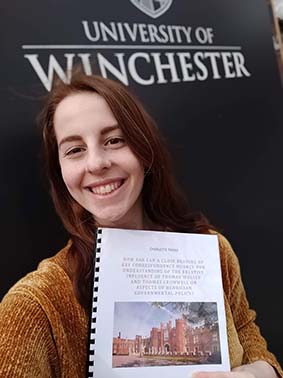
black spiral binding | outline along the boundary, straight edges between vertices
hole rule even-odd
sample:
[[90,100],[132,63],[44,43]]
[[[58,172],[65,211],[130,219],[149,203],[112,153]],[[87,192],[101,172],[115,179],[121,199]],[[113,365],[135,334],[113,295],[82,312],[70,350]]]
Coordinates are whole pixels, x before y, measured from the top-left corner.
[[95,261],[94,268],[93,289],[92,308],[91,310],[90,325],[89,346],[87,366],[87,378],[94,378],[95,360],[95,343],[96,323],[97,301],[98,289],[99,275],[100,263],[101,243],[102,233],[102,229],[97,229],[96,240],[96,246]]

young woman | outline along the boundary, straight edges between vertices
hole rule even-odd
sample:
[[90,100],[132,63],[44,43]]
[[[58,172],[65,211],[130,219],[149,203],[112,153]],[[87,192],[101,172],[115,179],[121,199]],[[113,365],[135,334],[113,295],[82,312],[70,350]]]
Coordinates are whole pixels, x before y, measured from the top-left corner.
[[[52,258],[43,261],[35,272],[31,273],[17,283],[4,298],[0,307],[0,377],[33,377],[85,377],[86,368],[88,325],[95,230],[98,226],[203,233],[215,232],[204,216],[190,213],[186,200],[173,181],[168,154],[158,130],[139,102],[121,84],[95,76],[91,77],[78,73],[73,75],[71,84],[57,83],[51,93],[42,114],[43,134],[52,197],[57,212],[70,236],[68,245]],[[229,243],[223,236],[219,237],[230,359],[232,371],[224,373],[195,373],[194,378],[268,378],[283,377],[283,373],[274,356],[266,350],[266,344],[254,322],[256,313],[249,309],[241,278],[237,259]]]

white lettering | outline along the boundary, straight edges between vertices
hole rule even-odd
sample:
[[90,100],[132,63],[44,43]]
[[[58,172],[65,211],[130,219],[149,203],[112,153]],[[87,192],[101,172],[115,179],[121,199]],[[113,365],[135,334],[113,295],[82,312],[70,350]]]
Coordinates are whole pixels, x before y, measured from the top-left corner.
[[231,60],[232,55],[231,52],[223,52],[222,55],[223,65],[226,79],[227,78],[234,78],[236,75],[234,71],[231,70],[234,68],[233,62],[229,61],[229,57]]
[[84,31],[86,36],[89,40],[93,42],[97,42],[100,38],[100,32],[98,26],[98,22],[96,21],[92,23],[94,28],[95,36],[91,35],[88,23],[87,21],[82,21]]
[[126,40],[123,28],[123,24],[119,22],[118,24],[117,22],[117,26],[119,31],[120,36],[120,40],[121,42],[125,42]]
[[202,61],[203,57],[204,59],[204,54],[201,52],[196,52],[194,56],[194,60],[196,65],[200,70],[202,72],[197,72],[196,75],[198,79],[198,80],[203,81],[207,79],[208,77],[208,71],[205,65]]
[[133,28],[131,29],[130,25],[127,23],[124,24],[126,30],[127,30],[128,35],[129,35],[131,40],[134,42],[135,42],[137,38],[137,34],[138,26],[137,24],[133,24]]
[[213,75],[213,79],[220,79],[221,77],[219,73],[217,63],[216,58],[220,58],[220,56],[221,56],[219,52],[206,52],[204,55],[205,58],[209,58],[210,60]]
[[[83,20],[82,22],[84,33],[87,39],[93,42],[97,42],[101,40],[105,42],[112,40],[116,42],[134,42],[149,43],[147,42],[156,43],[176,43],[180,44],[185,43],[192,43],[192,27],[180,25],[161,25],[138,23],[129,24],[128,22],[123,23],[121,22],[111,22],[107,23],[95,21],[90,22]],[[195,29],[196,38],[198,42],[203,44],[208,43],[212,43],[213,39],[213,28],[207,28],[199,27]]]
[[157,25],[151,24],[149,24],[148,27],[148,29],[150,40],[152,43],[157,42],[161,43],[162,41],[162,40],[158,35],[158,30],[156,26]]
[[177,42],[180,43],[182,42],[182,39],[180,33],[180,29],[181,27],[176,25],[171,27],[173,28],[172,29],[175,31]]
[[106,26],[105,23],[101,22],[100,24],[102,39],[103,37],[103,41],[107,41],[109,40],[108,37],[109,35],[114,41],[118,41],[119,40],[118,37],[117,30],[114,22],[112,22],[110,23],[110,27]]
[[174,36],[172,31],[172,27],[169,25],[167,28],[169,37],[169,41],[172,43],[174,43]]
[[64,56],[67,60],[67,65],[66,74],[52,53],[49,57],[48,70],[48,74],[45,73],[38,59],[38,54],[25,54],[24,56],[31,64],[45,88],[50,92],[52,85],[54,77],[55,72],[63,82],[68,83],[71,78],[71,74],[73,66],[73,59],[76,54],[64,54]]
[[191,43],[192,42],[191,37],[191,33],[192,29],[193,28],[189,27],[182,26],[182,30],[185,35],[187,43]]
[[[49,55],[48,64],[46,70],[40,61],[38,54],[25,54],[24,56],[31,65],[35,72],[47,91],[51,90],[55,75],[64,82],[68,83],[71,78],[71,73],[77,59],[80,62],[86,75],[91,75],[93,70],[93,62],[97,62],[97,69],[103,77],[113,76],[124,84],[129,86],[129,80],[131,79],[138,84],[147,86],[157,84],[201,81],[207,80],[210,76],[213,79],[247,77],[251,76],[250,72],[246,68],[243,54],[239,52],[205,52],[201,51],[189,52],[143,52],[139,51],[130,54],[120,53],[112,53],[105,56],[100,53],[77,53],[79,54],[69,53],[63,54],[59,60],[52,54]],[[60,65],[61,61],[65,61],[64,65]]]
[[163,72],[165,70],[169,70],[171,74],[171,80],[170,82],[180,82],[180,80],[178,77],[174,59],[174,53],[167,53],[163,54],[167,57],[169,63],[161,63],[160,57],[161,53],[153,53],[151,54],[154,60],[156,68],[158,79],[157,83],[166,83],[168,82],[165,78]]
[[251,76],[250,72],[248,71],[244,65],[245,64],[245,60],[243,54],[239,52],[234,52],[233,55],[235,64],[236,74],[237,72],[237,77],[242,77],[243,75],[249,77]]
[[87,53],[80,53],[79,52],[78,57],[80,57],[84,70],[85,74],[88,75],[92,75],[92,69],[90,59],[91,54]]
[[207,33],[208,43],[212,44],[213,42],[214,35],[213,30],[212,28],[207,28]]
[[168,34],[166,32],[166,25],[161,25],[159,26],[159,30],[160,34],[164,37],[163,38],[161,41],[164,43],[167,43],[169,40]]
[[203,44],[207,43],[208,40],[207,35],[205,28],[201,27],[197,27],[199,28],[196,28],[195,33],[196,38],[199,43]]
[[107,70],[112,74],[125,85],[129,85],[124,60],[124,53],[117,53],[113,55],[117,57],[120,70],[118,69],[101,54],[99,53],[98,52],[97,57],[99,66],[101,73],[103,77],[107,78]]
[[143,43],[147,43],[149,42],[148,33],[147,29],[145,24],[140,24],[138,25],[140,34],[141,40]]
[[150,58],[149,54],[141,52],[139,53],[134,53],[129,59],[128,64],[128,68],[131,75],[134,80],[138,83],[142,85],[152,85],[154,82],[154,75],[150,75],[150,77],[149,79],[145,79],[141,78],[142,77],[138,75],[136,67],[136,61],[138,58],[142,58],[148,63],[150,63]]
[[189,73],[189,69],[191,72],[193,69],[193,67],[191,61],[191,55],[189,52],[185,52],[183,53],[177,53],[178,57],[179,55],[180,64],[182,72],[183,77],[183,81],[195,81],[196,78],[194,73]]

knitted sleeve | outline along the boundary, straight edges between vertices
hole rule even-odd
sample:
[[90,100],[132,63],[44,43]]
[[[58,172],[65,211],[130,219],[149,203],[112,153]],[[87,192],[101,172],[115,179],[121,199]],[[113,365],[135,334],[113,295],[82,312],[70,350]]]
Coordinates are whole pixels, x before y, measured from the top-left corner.
[[58,364],[56,366],[56,349],[53,342],[48,320],[40,305],[28,291],[21,287],[13,290],[5,296],[0,305],[0,376],[7,378],[42,378],[59,377],[60,375]]
[[229,242],[220,234],[219,239],[220,249],[222,257],[223,285],[228,287],[226,294],[228,298],[238,336],[244,351],[243,364],[251,363],[260,360],[266,361],[276,369],[278,376],[283,377],[283,372],[274,355],[267,350],[267,344],[265,340],[262,336],[258,327],[255,323],[256,315],[255,311],[250,309],[241,277],[239,262]]

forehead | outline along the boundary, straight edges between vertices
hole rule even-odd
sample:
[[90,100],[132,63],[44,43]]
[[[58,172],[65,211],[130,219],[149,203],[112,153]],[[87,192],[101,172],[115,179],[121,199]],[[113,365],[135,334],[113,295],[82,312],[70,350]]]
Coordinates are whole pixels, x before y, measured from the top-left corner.
[[61,101],[58,105],[55,111],[54,117],[54,121],[55,131],[64,126],[67,125],[73,124],[78,122],[82,123],[84,122],[89,123],[89,122],[101,124],[101,126],[109,126],[109,122],[115,122],[115,118],[109,106],[102,96],[94,92],[80,92],[68,96]]

